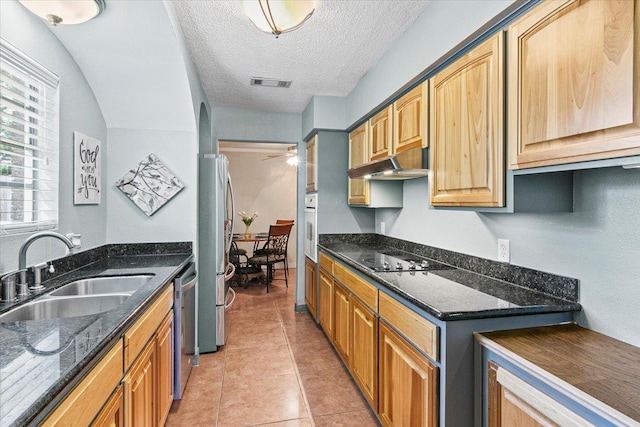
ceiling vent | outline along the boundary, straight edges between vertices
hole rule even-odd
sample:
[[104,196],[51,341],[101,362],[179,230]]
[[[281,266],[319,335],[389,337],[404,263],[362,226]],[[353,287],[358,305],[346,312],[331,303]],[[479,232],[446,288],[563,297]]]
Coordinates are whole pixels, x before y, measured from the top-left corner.
[[257,86],[274,87],[289,88],[292,82],[292,81],[279,80],[275,79],[267,78],[250,78],[251,85]]

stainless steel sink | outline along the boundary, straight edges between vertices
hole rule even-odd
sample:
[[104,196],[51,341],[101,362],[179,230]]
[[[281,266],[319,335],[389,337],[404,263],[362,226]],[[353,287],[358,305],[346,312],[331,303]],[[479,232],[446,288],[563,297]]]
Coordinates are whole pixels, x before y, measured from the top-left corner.
[[76,317],[101,313],[117,308],[127,300],[130,296],[129,294],[112,294],[110,295],[71,296],[52,298],[46,296],[18,307],[4,314],[0,315],[0,323],[20,321]]
[[129,276],[120,276],[100,277],[78,280],[65,285],[49,294],[51,296],[93,295],[100,294],[127,293],[132,293],[136,291],[150,280],[153,275],[133,275]]

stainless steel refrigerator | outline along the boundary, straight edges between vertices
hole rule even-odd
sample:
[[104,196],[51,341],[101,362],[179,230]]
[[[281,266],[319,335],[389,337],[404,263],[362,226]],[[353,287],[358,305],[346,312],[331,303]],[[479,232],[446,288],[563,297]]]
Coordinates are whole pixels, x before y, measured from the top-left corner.
[[198,353],[216,352],[219,345],[224,345],[228,337],[229,325],[228,311],[231,307],[235,298],[235,292],[229,286],[229,280],[233,275],[233,266],[229,261],[228,253],[231,245],[234,222],[235,210],[232,185],[228,170],[228,160],[224,155],[200,154],[198,164],[199,183],[198,222],[198,270],[199,274],[198,295],[198,328]]

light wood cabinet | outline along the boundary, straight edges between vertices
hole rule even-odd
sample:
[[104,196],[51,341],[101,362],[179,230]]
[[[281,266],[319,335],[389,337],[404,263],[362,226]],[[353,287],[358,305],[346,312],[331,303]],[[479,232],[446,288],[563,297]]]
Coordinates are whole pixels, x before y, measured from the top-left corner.
[[352,297],[350,301],[350,353],[349,366],[354,378],[360,387],[365,396],[374,410],[377,410],[378,404],[378,319],[375,313],[355,297]]
[[319,278],[319,306],[318,310],[319,314],[319,322],[328,337],[333,338],[333,277],[329,275],[321,268]]
[[333,309],[334,320],[333,325],[333,341],[336,349],[348,365],[350,348],[350,322],[349,318],[350,296],[348,291],[338,283],[334,282]]
[[526,427],[567,426],[593,426],[595,425],[534,387],[522,379],[491,360],[488,365],[488,427]]
[[368,120],[369,133],[370,161],[378,160],[379,159],[390,156],[392,153],[393,123],[393,107],[390,105],[378,113]]
[[317,191],[317,149],[316,145],[318,136],[314,135],[307,143],[306,150],[306,163],[307,179],[306,192],[313,192]]
[[91,425],[93,427],[124,427],[124,409],[123,388],[121,384],[116,389],[108,401]]
[[503,32],[499,32],[435,75],[430,81],[430,119],[431,161],[430,192],[431,204],[435,206],[472,206],[504,207],[504,140],[503,136],[504,110],[504,52]]
[[308,309],[310,313],[314,319],[316,318],[317,296],[316,264],[311,260],[309,258],[305,258],[305,299]]
[[572,1],[544,1],[508,27],[508,113],[509,167],[515,169],[626,156],[640,154],[640,60],[640,3],[634,0],[624,1]]
[[173,310],[167,314],[155,337],[156,351],[156,362],[157,368],[155,372],[155,388],[157,392],[155,399],[157,403],[157,425],[162,427],[165,423],[173,400],[173,335],[172,331],[173,323]]
[[124,388],[125,416],[127,426],[155,426],[157,418],[154,409],[154,371],[156,351],[155,342],[151,341],[146,346],[134,363],[132,367],[123,379]]
[[55,409],[43,423],[42,426],[75,425],[89,425],[98,427],[141,426],[159,426],[164,425],[173,401],[173,302],[173,287],[169,286],[161,294],[129,329],[124,334]]
[[122,340],[120,339],[53,412],[44,422],[42,426],[73,425],[88,425],[93,420],[119,383],[123,374],[123,351]]
[[424,356],[417,351],[405,340],[383,322],[379,324],[379,395],[378,414],[384,426],[437,426],[437,368]]
[[[349,168],[353,168],[368,162],[369,157],[368,138],[368,123],[364,123],[349,134]],[[348,203],[351,205],[367,205],[369,202],[369,182],[363,178],[356,178],[354,179],[348,178]]]
[[427,128],[427,104],[428,100],[427,93],[428,87],[426,81],[408,92],[393,103],[393,145],[392,149],[394,153],[398,153],[415,148],[428,147]]

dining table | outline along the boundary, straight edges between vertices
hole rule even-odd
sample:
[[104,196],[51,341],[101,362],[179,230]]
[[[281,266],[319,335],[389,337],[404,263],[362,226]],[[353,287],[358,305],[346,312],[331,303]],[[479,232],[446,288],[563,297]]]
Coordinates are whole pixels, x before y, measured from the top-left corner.
[[254,247],[253,248],[253,253],[257,250],[261,242],[266,242],[268,238],[268,232],[261,233],[253,233],[249,234],[241,233],[233,234],[233,241],[237,243],[253,243]]

